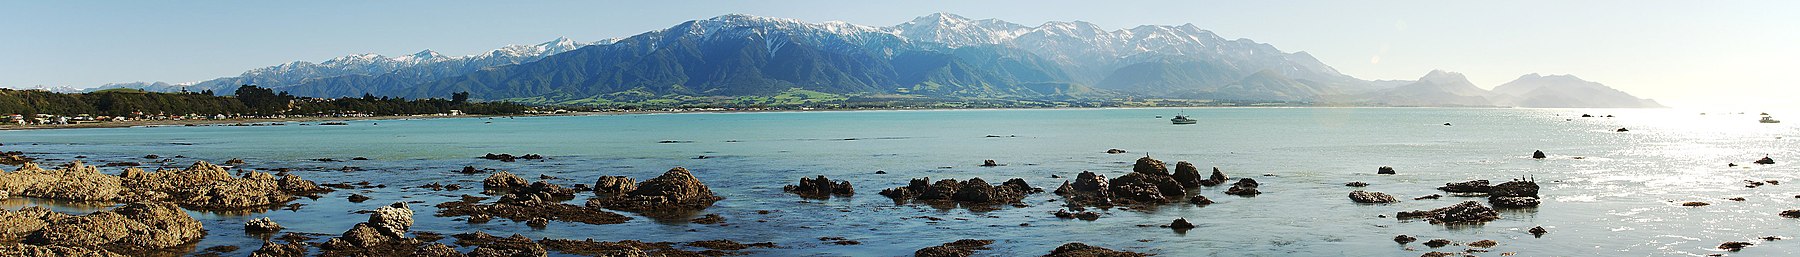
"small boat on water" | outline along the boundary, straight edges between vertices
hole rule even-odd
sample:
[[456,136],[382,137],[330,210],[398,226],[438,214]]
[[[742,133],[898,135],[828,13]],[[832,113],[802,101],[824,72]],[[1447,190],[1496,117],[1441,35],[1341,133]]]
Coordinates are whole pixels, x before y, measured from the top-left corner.
[[1782,121],[1773,119],[1772,116],[1763,116],[1759,122],[1762,123],[1779,123]]
[[1197,120],[1191,119],[1184,115],[1176,115],[1172,120],[1171,118],[1172,123],[1176,125],[1197,124]]

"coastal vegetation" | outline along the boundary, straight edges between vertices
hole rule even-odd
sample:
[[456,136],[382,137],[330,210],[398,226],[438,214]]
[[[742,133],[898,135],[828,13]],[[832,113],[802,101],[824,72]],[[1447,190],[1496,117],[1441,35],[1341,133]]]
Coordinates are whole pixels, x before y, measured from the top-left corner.
[[472,114],[506,115],[524,113],[532,108],[521,104],[506,102],[471,102],[466,93],[454,93],[450,99],[434,98],[417,99],[365,96],[358,98],[321,98],[299,97],[252,85],[242,85],[230,96],[216,96],[210,91],[170,93],[151,92],[133,89],[116,89],[82,93],[60,93],[36,90],[0,89],[0,114],[14,114],[27,117],[39,115],[141,117],[171,115],[273,116],[278,115],[330,115],[347,114],[394,115],[432,114],[458,112]]

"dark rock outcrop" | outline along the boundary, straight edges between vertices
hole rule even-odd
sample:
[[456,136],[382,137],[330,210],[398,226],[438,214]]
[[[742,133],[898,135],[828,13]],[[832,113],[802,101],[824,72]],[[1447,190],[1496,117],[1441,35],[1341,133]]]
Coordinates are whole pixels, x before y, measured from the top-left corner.
[[1214,167],[1210,176],[1205,180],[1201,181],[1201,185],[1210,187],[1219,185],[1225,183],[1229,179],[1218,167]]
[[1186,230],[1196,228],[1197,226],[1191,223],[1184,218],[1178,218],[1170,222],[1172,223],[1166,226],[1166,227],[1177,230]]
[[1175,180],[1185,187],[1192,188],[1202,186],[1202,181],[1206,180],[1199,172],[1197,168],[1193,164],[1186,161],[1178,161],[1176,167],[1173,177]]
[[1398,201],[1392,196],[1384,193],[1358,190],[1349,193],[1348,197],[1355,202],[1360,203],[1393,203]]
[[992,244],[993,240],[964,239],[953,242],[947,243],[937,246],[933,246],[920,249],[914,252],[914,257],[965,257],[973,255],[975,251],[989,249],[987,245]]
[[601,196],[608,196],[626,193],[636,189],[636,183],[632,178],[621,176],[600,176],[597,180],[593,189],[596,195]]
[[1765,157],[1754,162],[1755,164],[1770,165],[1775,164],[1775,162],[1771,157],[1765,156]]
[[1725,250],[1734,252],[1742,250],[1744,248],[1754,245],[1753,243],[1732,241],[1723,243],[1716,248],[1718,249]]
[[1541,226],[1537,226],[1528,230],[1528,233],[1532,234],[1535,236],[1541,237],[1543,235],[1548,233],[1547,229],[1546,229]]
[[1398,235],[1393,238],[1393,239],[1396,243],[1403,244],[1407,244],[1413,242],[1415,242],[1418,238],[1414,237],[1402,234],[1403,235]]
[[1543,159],[1547,158],[1546,154],[1540,150],[1537,150],[1532,154],[1532,158],[1537,159]]
[[959,182],[953,179],[940,180],[934,183],[928,184],[929,178],[916,178],[911,180],[908,186],[883,190],[881,194],[891,198],[898,202],[909,200],[951,202],[976,205],[993,205],[1019,202],[1027,195],[1043,191],[1040,189],[1032,188],[1021,179],[1016,178],[997,186],[990,184],[979,178],[972,178],[966,181]]
[[713,194],[711,190],[685,168],[676,167],[655,178],[639,183],[635,189],[624,194],[606,198],[593,199],[588,202],[589,207],[602,207],[612,209],[632,211],[683,210],[695,210],[710,207],[714,202],[724,199]]
[[1466,201],[1458,204],[1442,208],[1426,211],[1413,211],[1397,213],[1396,217],[1399,219],[1407,219],[1422,218],[1427,220],[1434,224],[1459,224],[1482,223],[1498,219],[1500,214],[1496,211],[1475,201]]
[[821,174],[815,178],[801,178],[797,185],[789,185],[784,187],[784,191],[797,194],[803,197],[814,198],[827,198],[834,195],[841,196],[849,196],[854,194],[854,189],[848,181],[842,181],[834,182]]
[[1443,186],[1438,188],[1440,190],[1452,193],[1486,193],[1492,190],[1488,180],[1474,180],[1470,181],[1453,183],[1447,183]]
[[1225,193],[1230,195],[1249,196],[1254,196],[1262,193],[1258,189],[1261,184],[1250,178],[1241,178],[1238,182],[1234,183],[1231,187],[1227,189]]
[[1353,181],[1355,182],[1350,182],[1345,184],[1345,186],[1352,187],[1365,187],[1369,185],[1368,183],[1357,181]]
[[1393,167],[1386,166],[1382,166],[1378,168],[1377,174],[1396,174],[1396,172]]
[[1138,257],[1151,256],[1148,254],[1125,251],[1120,251],[1078,243],[1067,243],[1056,248],[1043,257]]

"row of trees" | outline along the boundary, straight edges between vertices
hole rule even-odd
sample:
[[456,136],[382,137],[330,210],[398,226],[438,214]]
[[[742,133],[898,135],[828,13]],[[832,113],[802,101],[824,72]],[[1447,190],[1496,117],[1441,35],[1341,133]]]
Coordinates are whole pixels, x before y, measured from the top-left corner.
[[412,100],[397,98],[365,96],[361,98],[318,99],[293,96],[287,93],[245,84],[237,89],[234,96],[215,96],[207,92],[185,93],[162,93],[123,89],[108,90],[85,93],[58,93],[34,90],[0,89],[0,114],[19,114],[26,115],[45,114],[69,116],[83,114],[113,116],[128,116],[134,113],[153,114],[193,114],[308,115],[354,113],[381,115],[400,115],[446,113],[456,109],[470,114],[490,114],[495,115],[518,114],[527,111],[531,107],[505,102],[474,103],[468,101],[466,92],[453,95],[451,100],[433,98]]

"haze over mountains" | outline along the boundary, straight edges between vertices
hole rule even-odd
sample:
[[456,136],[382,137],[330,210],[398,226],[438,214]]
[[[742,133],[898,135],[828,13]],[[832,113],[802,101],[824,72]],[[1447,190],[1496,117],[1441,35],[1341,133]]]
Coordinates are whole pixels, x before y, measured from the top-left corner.
[[[212,90],[223,95],[240,84],[253,84],[313,97],[379,96],[444,97],[457,92],[471,92],[474,98],[490,100],[522,100],[539,103],[582,103],[638,101],[673,96],[715,97],[776,95],[797,90],[842,95],[908,95],[953,98],[1066,99],[1097,98],[1167,98],[1411,106],[1623,107],[1657,107],[1661,105],[1576,77],[1528,75],[1490,91],[1479,88],[1455,72],[1433,71],[1416,81],[1367,81],[1343,74],[1304,52],[1288,52],[1248,39],[1226,39],[1192,24],[1176,26],[1147,25],[1111,31],[1086,22],[1049,22],[1033,27],[994,19],[976,20],[939,12],[897,25],[877,27],[838,22],[809,23],[796,20],[735,14],[691,21],[621,39],[585,43],[562,39],[531,46],[510,46],[478,55],[447,57],[427,50],[408,56],[351,55],[317,63],[301,61],[251,70],[237,76],[188,84],[187,91]],[[101,88],[141,88],[160,91],[179,90],[180,84],[140,83],[110,84]]]

